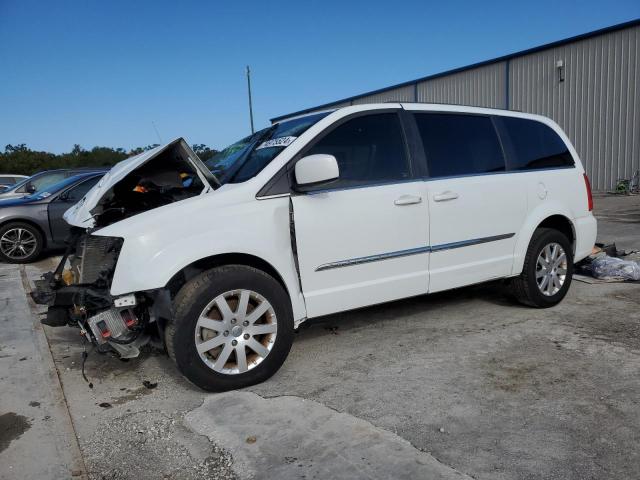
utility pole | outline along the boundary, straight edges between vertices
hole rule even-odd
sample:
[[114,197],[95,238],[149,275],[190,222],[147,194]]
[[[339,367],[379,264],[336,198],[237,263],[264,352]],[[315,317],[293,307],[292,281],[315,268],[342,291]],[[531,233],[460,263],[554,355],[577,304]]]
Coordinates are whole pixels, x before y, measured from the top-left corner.
[[254,127],[253,115],[252,102],[251,81],[250,78],[250,69],[247,65],[246,70],[248,93],[249,109],[250,119],[251,131],[252,135],[255,132]]

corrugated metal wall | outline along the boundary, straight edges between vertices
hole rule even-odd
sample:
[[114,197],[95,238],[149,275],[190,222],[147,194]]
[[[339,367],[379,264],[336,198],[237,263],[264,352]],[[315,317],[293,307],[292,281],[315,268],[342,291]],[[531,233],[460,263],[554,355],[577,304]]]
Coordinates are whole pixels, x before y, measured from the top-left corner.
[[[510,109],[545,115],[555,120],[565,131],[572,141],[586,168],[594,188],[598,190],[609,190],[614,188],[618,179],[631,177],[634,171],[640,169],[640,66],[640,26],[609,33],[551,49],[512,59],[509,66],[510,90]],[[564,81],[560,81],[557,60],[564,63]]]
[[424,102],[445,103],[500,108],[506,108],[506,62],[497,63],[421,82],[417,84],[418,102]]
[[[589,174],[594,190],[603,191],[614,189],[618,179],[631,177],[640,167],[640,25],[634,25],[535,52],[424,80],[333,104],[333,108],[340,106],[393,101],[446,103],[511,109],[548,116],[553,119],[564,129],[576,148]],[[560,59],[563,63],[564,81],[560,81],[559,73],[556,63]]]
[[380,93],[358,98],[353,100],[352,103],[354,105],[370,103],[380,103],[394,101],[415,102],[415,85],[411,85],[397,88]]

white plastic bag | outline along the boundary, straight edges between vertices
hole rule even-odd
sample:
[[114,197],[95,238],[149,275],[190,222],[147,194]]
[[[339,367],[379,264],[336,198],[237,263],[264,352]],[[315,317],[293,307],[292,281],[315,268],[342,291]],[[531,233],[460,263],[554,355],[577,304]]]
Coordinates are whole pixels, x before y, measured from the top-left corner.
[[640,281],[640,264],[637,262],[614,257],[602,256],[593,260],[591,264],[592,271],[595,278],[604,279],[619,279]]

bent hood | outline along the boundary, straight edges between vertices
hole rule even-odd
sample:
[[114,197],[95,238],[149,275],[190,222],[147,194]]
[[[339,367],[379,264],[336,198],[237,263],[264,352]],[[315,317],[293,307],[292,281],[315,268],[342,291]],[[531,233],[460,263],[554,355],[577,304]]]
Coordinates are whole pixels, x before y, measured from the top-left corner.
[[[199,178],[205,187],[196,194],[206,193],[219,184],[214,175],[210,172],[183,138],[181,137],[170,142],[124,160],[118,163],[108,171],[94,187],[77,203],[64,213],[63,218],[70,225],[83,228],[91,228],[97,226],[96,218],[106,211],[103,204],[106,196],[113,195],[114,187],[135,172],[156,159],[158,170],[166,170],[166,165],[160,165],[161,161],[171,162],[170,170],[176,160],[182,161],[185,167],[190,167]],[[143,206],[138,205],[133,208],[135,214],[148,209]],[[177,178],[178,173],[176,169],[175,173]]]

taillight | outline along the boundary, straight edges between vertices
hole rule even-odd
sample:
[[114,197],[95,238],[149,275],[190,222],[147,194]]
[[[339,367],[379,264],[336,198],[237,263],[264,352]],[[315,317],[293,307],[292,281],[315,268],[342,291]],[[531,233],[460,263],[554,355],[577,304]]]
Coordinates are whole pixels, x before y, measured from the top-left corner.
[[593,209],[593,202],[592,191],[589,179],[586,173],[583,174],[586,188],[588,204],[588,211],[592,211]]

